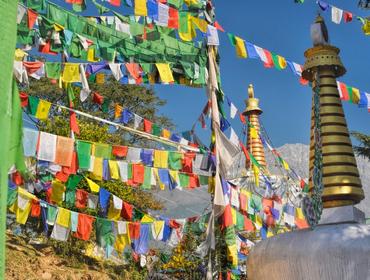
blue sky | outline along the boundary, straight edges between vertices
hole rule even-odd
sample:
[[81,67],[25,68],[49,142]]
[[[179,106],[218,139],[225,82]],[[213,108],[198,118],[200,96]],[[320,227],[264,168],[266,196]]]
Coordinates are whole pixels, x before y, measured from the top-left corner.
[[[259,60],[249,59],[240,59],[236,57],[234,47],[229,43],[226,33],[219,33],[220,39],[221,73],[223,90],[238,108],[243,109],[249,83],[254,85],[256,97],[260,98],[260,106],[264,111],[261,119],[274,145],[280,146],[286,143],[309,143],[311,92],[309,87],[300,85],[297,78],[288,69],[281,71],[273,69],[266,69]],[[283,56],[292,61],[304,64],[304,51],[312,45],[309,33],[310,25],[317,14],[318,7],[314,0],[306,0],[304,4],[295,4],[293,0],[272,1],[214,0],[217,19],[226,31],[241,37],[246,40]],[[370,37],[363,34],[360,23],[356,20],[351,23],[337,25],[331,22],[331,15],[329,10],[323,14],[328,26],[331,43],[340,48],[342,61],[347,70],[347,74],[340,79],[347,84],[358,88],[364,91],[370,92],[370,79],[369,75],[370,57],[369,45]],[[168,102],[159,113],[169,116],[177,126],[177,131],[190,130],[206,102],[205,89],[197,89],[178,86],[159,86],[155,87],[157,94]],[[366,110],[344,101],[344,108],[350,130],[357,130],[370,135],[370,115]],[[370,13],[357,8],[357,1],[347,1],[353,3],[347,3],[333,0],[328,2],[338,7],[351,11],[360,16],[366,16]],[[237,132],[241,134],[241,127],[239,122],[236,118],[231,124]],[[96,9],[89,7],[88,14],[97,15]],[[198,133],[205,138],[204,133],[198,124]],[[59,4],[65,1],[52,1]]]

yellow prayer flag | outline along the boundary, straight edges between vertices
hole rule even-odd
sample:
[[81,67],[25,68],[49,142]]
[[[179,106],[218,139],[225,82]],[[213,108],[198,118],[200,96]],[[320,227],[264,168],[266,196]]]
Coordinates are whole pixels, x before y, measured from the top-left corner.
[[260,229],[262,227],[263,223],[262,219],[259,215],[255,215],[255,220],[256,218],[255,224],[257,229]]
[[70,227],[70,223],[71,211],[67,209],[63,208],[59,208],[58,211],[58,213],[56,221],[57,224],[62,226],[66,228],[68,228]]
[[156,168],[168,168],[168,151],[160,150],[154,150],[154,162],[153,166]]
[[253,165],[253,170],[255,179],[255,183],[258,188],[259,184],[259,169],[255,164],[251,164]]
[[304,216],[302,208],[298,208],[294,209],[296,210],[296,218],[298,219],[305,220],[305,216]]
[[16,49],[15,54],[15,60],[17,61],[21,61],[25,58],[24,57],[28,55],[27,53],[20,49]]
[[122,235],[117,235],[115,241],[114,247],[119,253],[123,253],[124,250],[126,246],[127,246],[132,243],[131,242],[129,234],[126,234]]
[[117,104],[115,104],[115,119],[117,119],[121,117],[123,109],[123,107]]
[[235,44],[237,56],[241,58],[247,58],[247,53],[244,40],[242,38],[235,36]]
[[87,182],[91,192],[98,193],[100,190],[100,186],[93,181],[86,177],[85,178]]
[[57,23],[54,23],[54,30],[57,32],[63,31],[64,30],[64,26],[61,25]]
[[282,163],[285,170],[290,170],[288,163],[284,160],[282,158]]
[[238,265],[238,259],[237,246],[238,245],[235,244],[227,246],[227,260],[232,263],[232,266],[235,267]]
[[278,62],[281,69],[285,69],[287,65],[287,63],[284,57],[283,57],[279,55],[277,56],[278,58]]
[[274,236],[273,232],[269,231],[267,231],[267,238],[273,237]]
[[77,63],[66,63],[63,72],[62,77],[62,81],[67,83],[80,82],[80,77],[79,64]]
[[163,228],[165,224],[165,221],[154,221],[153,223],[153,227],[152,227],[154,230],[153,235],[155,239],[158,239],[159,235]]
[[167,139],[169,139],[171,135],[171,132],[169,130],[165,129],[163,129],[162,132],[162,136]]
[[159,185],[160,189],[163,190],[165,189],[165,185],[161,182],[158,172],[158,169],[156,168],[152,168],[156,181]]
[[180,37],[183,41],[192,41],[196,36],[196,31],[193,24],[191,18],[191,16],[188,12],[187,14],[187,28],[185,28],[183,29],[188,31],[184,32],[181,32],[181,29],[179,29],[179,33],[178,33]]
[[173,77],[172,72],[168,63],[156,63],[156,66],[159,72],[160,77],[162,82],[165,83],[170,83],[174,82],[174,78]]
[[185,4],[188,6],[195,5],[199,3],[199,0],[184,0]]
[[147,16],[147,11],[146,0],[135,0],[135,3],[134,12],[136,16]]
[[235,209],[233,208],[231,208],[231,212],[232,216],[233,225],[236,225],[237,223],[237,214]]
[[105,82],[105,73],[97,73],[96,76],[96,83],[99,84],[104,84]]
[[109,204],[108,215],[107,214],[108,219],[110,219],[116,221],[120,220],[121,214],[121,210],[119,209],[114,208],[114,204],[112,203]]
[[52,189],[51,196],[51,200],[56,203],[59,204],[63,201],[63,197],[65,190],[65,186],[64,184],[56,180],[52,182]]
[[354,104],[358,104],[360,100],[360,93],[359,89],[352,87],[352,101]]
[[207,32],[208,24],[206,20],[196,17],[192,16],[190,16],[190,17],[190,18],[192,22],[201,32],[205,33]]
[[94,164],[93,173],[92,171],[93,178],[100,181],[102,180],[103,168],[103,158],[101,158],[95,157]]
[[141,220],[141,223],[152,223],[156,220],[154,218],[146,214],[145,213]]
[[48,119],[49,111],[51,107],[51,103],[45,100],[40,99],[38,105],[36,112],[35,117],[41,120],[45,120]]
[[97,62],[101,60],[95,56],[95,48],[88,48],[87,53],[87,61],[92,62]]
[[117,161],[113,160],[109,160],[109,163],[110,175],[112,179],[119,180],[120,178],[118,166]]
[[22,209],[17,206],[16,207],[16,222],[20,224],[25,224],[27,221],[29,214],[31,210],[31,206],[32,206],[30,202],[29,202],[24,209]]
[[255,139],[258,138],[258,134],[256,128],[254,127],[250,127],[250,133],[251,137]]

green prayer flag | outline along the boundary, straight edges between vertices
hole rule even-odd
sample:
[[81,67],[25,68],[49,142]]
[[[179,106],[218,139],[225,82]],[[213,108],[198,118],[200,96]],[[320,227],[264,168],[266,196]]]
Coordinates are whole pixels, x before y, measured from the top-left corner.
[[241,213],[237,211],[236,213],[237,219],[237,226],[236,224],[237,230],[244,230],[244,217]]
[[130,163],[128,163],[127,177],[130,181],[133,177],[132,170],[132,164]]
[[80,182],[82,180],[82,176],[80,175],[73,175],[69,176],[66,186],[67,190],[75,190],[77,186]]
[[159,125],[155,124],[153,124],[152,127],[152,134],[156,136],[160,136],[161,134],[162,129],[161,128]]
[[106,159],[110,159],[111,158],[112,150],[112,146],[107,144],[97,143],[95,143],[94,146],[95,150],[94,152],[94,156],[97,157]]
[[231,34],[232,33],[227,33],[229,39],[231,44],[234,46],[236,45],[236,42],[235,35]]
[[9,207],[14,204],[17,198],[17,195],[18,193],[16,188],[8,188],[7,201],[7,207]]
[[182,33],[188,33],[188,12],[179,12],[179,27],[178,31]]
[[142,185],[141,186],[142,189],[146,189],[150,190],[151,188],[151,180],[152,168],[147,166],[145,166],[144,173],[144,181]]
[[48,204],[47,207],[47,221],[50,223],[54,223],[56,219],[57,213],[58,208],[54,206]]
[[92,0],[93,3],[97,9],[100,15],[105,13],[110,12],[110,11],[111,10],[106,7],[98,3],[94,0]]
[[171,6],[176,7],[174,8],[180,9],[183,5],[184,1],[182,0],[168,0],[167,3]]
[[236,244],[236,235],[234,226],[230,226],[225,228],[225,236],[224,234],[226,244],[229,246]]
[[136,22],[130,22],[130,32],[132,36],[142,35],[144,32],[144,25]]
[[29,96],[28,99],[28,111],[32,116],[36,115],[37,110],[39,102],[39,98],[33,96]]
[[67,190],[65,193],[65,200],[66,206],[67,208],[71,208],[75,206],[75,202],[76,190]]
[[46,0],[27,0],[26,3],[27,7],[34,10],[39,11],[41,11],[45,9],[46,5]]
[[96,236],[97,244],[101,247],[105,248],[107,245],[112,246],[114,243],[115,239],[112,226],[112,222],[113,221],[98,217],[96,219]]
[[54,79],[58,79],[60,78],[61,70],[61,63],[55,62],[45,62],[45,66],[46,76],[49,78]]
[[111,101],[109,98],[104,98],[104,99],[103,103],[101,107],[102,107],[102,111],[105,113],[108,113],[109,112],[109,108]]
[[178,170],[182,169],[182,153],[171,151],[170,151],[168,156],[168,160],[169,168],[174,170]]
[[85,0],[82,0],[82,3],[80,4],[74,4],[72,5],[72,9],[76,12],[81,12],[85,10],[86,9],[86,5]]
[[0,279],[5,279],[5,268],[6,216],[7,201],[8,183],[8,172],[11,166],[15,164],[19,171],[24,172],[25,168],[23,155],[22,134],[22,113],[20,103],[19,94],[16,82],[13,78],[14,50],[16,46],[17,32],[17,13],[18,1],[8,1],[0,0],[0,17],[2,21],[0,32],[0,62],[0,94],[1,98],[0,107],[0,128],[2,132],[2,136],[0,140],[0,153],[3,158],[0,168]]
[[200,186],[208,185],[209,181],[209,177],[208,176],[204,176],[200,175],[197,177],[199,178],[199,182]]
[[183,173],[179,173],[179,177],[180,185],[181,187],[185,187],[185,188],[189,186],[189,182],[190,180],[188,175]]
[[262,200],[260,196],[253,194],[252,193],[251,206],[255,211],[260,211],[262,208]]
[[348,101],[351,103],[353,103],[353,94],[352,87],[348,86],[347,85],[348,97],[349,97]]
[[80,169],[88,169],[90,168],[90,164],[91,146],[92,146],[91,143],[83,141],[77,140],[76,151],[77,149],[78,164]]

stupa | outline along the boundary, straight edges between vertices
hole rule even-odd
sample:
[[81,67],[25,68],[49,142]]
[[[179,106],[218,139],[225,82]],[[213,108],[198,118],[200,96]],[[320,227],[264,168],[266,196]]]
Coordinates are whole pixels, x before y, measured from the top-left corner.
[[339,57],[339,49],[329,44],[329,36],[324,20],[319,15],[310,29],[314,47],[309,49],[305,53],[306,61],[302,75],[306,79],[312,83],[313,91],[318,94],[313,96],[311,127],[310,164],[310,186],[312,191],[317,184],[322,184],[323,188],[322,199],[324,208],[319,225],[314,228],[286,233],[259,242],[252,250],[248,259],[248,279],[256,280],[315,279],[370,279],[370,226],[363,224],[364,214],[353,206],[360,202],[364,197],[350,138],[337,86],[336,78],[343,75],[346,71]]

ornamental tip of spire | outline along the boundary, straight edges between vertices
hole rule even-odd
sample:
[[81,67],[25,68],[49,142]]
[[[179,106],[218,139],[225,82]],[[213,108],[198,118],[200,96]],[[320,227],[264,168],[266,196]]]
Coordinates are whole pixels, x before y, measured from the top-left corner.
[[315,23],[320,23],[324,22],[324,18],[322,17],[321,16],[319,12],[315,20]]
[[254,98],[254,89],[252,84],[249,84],[248,91],[249,98]]

